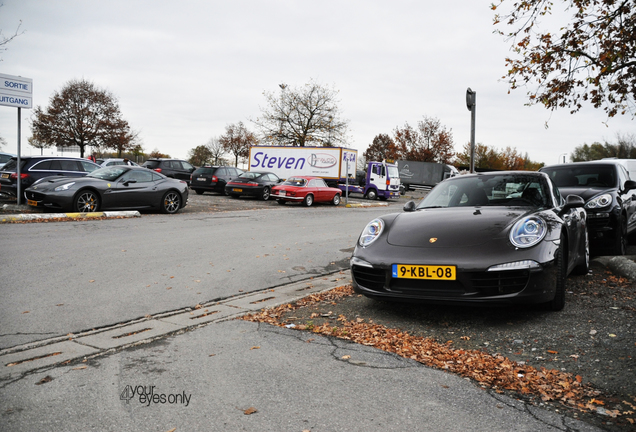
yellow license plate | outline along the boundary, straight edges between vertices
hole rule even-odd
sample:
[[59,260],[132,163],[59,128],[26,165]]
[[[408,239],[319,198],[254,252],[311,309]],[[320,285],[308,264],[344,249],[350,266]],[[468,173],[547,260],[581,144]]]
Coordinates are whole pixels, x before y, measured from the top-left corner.
[[27,200],[27,204],[30,206],[36,206],[38,205],[37,201],[31,200]]
[[392,278],[418,279],[445,280],[456,280],[456,266],[443,266],[421,265],[410,265],[394,264],[392,267]]
[[233,188],[232,191],[235,192],[241,192],[244,190],[237,188]]
[[10,174],[6,173],[4,175],[3,173],[1,177],[4,178],[9,178],[10,176]]

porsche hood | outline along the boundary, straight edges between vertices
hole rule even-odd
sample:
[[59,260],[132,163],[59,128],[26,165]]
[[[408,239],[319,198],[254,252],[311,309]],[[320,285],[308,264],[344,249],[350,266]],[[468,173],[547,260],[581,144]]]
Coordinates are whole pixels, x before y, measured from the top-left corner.
[[468,207],[461,210],[455,207],[450,209],[439,208],[435,209],[425,209],[413,212],[399,214],[390,225],[387,237],[388,243],[395,246],[426,248],[454,248],[464,246],[475,246],[488,243],[493,240],[507,237],[509,228],[521,217],[527,213],[527,209],[497,208],[485,208]]

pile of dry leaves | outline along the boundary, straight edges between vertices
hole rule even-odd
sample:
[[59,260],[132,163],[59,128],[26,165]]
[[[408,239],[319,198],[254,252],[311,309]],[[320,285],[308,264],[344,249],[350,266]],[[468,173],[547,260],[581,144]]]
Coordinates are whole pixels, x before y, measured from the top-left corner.
[[[352,322],[341,315],[335,322],[326,322],[320,325],[295,325],[296,329],[339,338],[370,346],[414,360],[428,366],[446,370],[477,381],[482,386],[491,388],[498,392],[507,390],[530,396],[538,396],[544,401],[557,401],[569,407],[583,411],[596,411],[598,407],[605,404],[599,392],[582,382],[582,377],[553,369],[539,368],[521,364],[500,355],[494,355],[478,350],[467,350],[453,348],[451,343],[440,343],[433,339],[410,335],[410,333],[365,321],[361,317]],[[286,326],[286,321],[282,317],[291,311],[320,303],[332,303],[339,299],[353,295],[352,286],[342,286],[321,294],[311,295],[293,304],[287,304],[242,317],[244,320],[267,323],[279,326]],[[626,411],[614,410],[604,407],[605,413],[614,418],[621,416],[633,425],[636,407],[629,405],[634,410]]]

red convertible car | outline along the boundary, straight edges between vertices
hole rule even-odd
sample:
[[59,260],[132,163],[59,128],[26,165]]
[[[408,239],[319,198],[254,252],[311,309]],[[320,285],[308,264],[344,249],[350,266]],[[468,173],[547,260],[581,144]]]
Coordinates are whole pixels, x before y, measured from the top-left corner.
[[284,205],[287,201],[296,202],[302,202],[303,205],[309,207],[315,202],[329,202],[335,206],[339,205],[341,198],[341,189],[329,187],[322,178],[298,176],[288,178],[285,182],[280,185],[272,187],[271,196],[276,199],[279,204]]

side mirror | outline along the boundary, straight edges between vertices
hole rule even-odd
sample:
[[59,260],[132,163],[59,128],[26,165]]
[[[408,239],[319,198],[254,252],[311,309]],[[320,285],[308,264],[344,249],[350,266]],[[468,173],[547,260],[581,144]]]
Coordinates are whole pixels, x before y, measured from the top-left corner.
[[416,207],[416,206],[415,202],[411,200],[412,201],[409,201],[404,205],[403,210],[406,212],[411,212],[415,211]]
[[624,191],[625,192],[626,192],[630,190],[636,189],[636,181],[632,180],[628,180],[625,182]]
[[566,202],[559,213],[559,216],[563,215],[565,212],[573,208],[577,208],[584,207],[585,203],[584,199],[577,195],[568,195],[566,198]]

